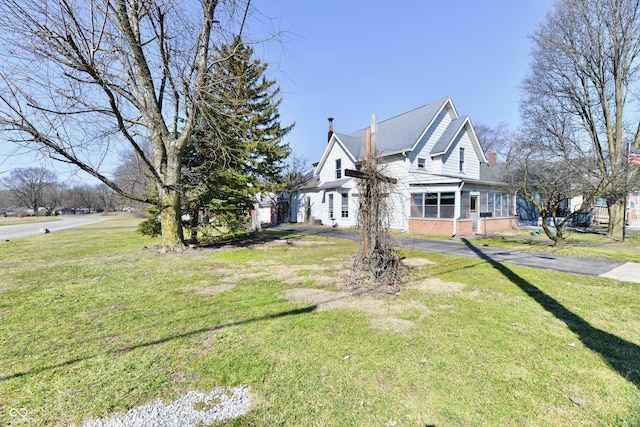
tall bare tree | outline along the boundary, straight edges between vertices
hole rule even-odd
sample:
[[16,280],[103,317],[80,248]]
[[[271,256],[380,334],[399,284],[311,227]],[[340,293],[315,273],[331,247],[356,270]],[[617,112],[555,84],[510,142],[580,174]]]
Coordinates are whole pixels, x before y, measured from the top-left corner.
[[57,182],[52,185],[46,187],[42,193],[41,202],[41,206],[45,208],[48,215],[52,215],[55,214],[57,208],[63,207],[62,206],[65,195],[68,190],[68,186],[65,183]]
[[5,187],[9,189],[17,200],[33,210],[37,217],[39,208],[42,204],[42,200],[44,193],[47,188],[56,184],[56,174],[47,168],[19,168],[12,170],[8,178],[3,179]]
[[[560,0],[532,38],[534,44],[530,74],[523,83],[523,124],[529,140],[544,139],[563,160],[588,159],[593,160],[593,166],[588,162],[594,181],[601,184],[601,196],[607,200],[609,212],[609,237],[620,239],[623,234],[626,195],[633,178],[633,172],[627,167],[626,144],[631,143],[640,148],[640,127],[633,108],[628,108],[635,98],[630,93],[637,85],[640,48],[640,0]],[[557,132],[559,122],[564,126],[564,132]]]
[[96,186],[85,184],[78,184],[71,187],[68,191],[70,201],[73,203],[72,207],[84,210],[88,213],[92,212],[97,208],[99,201]]
[[[180,191],[182,154],[206,100],[202,95],[211,81],[209,74],[214,60],[212,46],[223,38],[227,42],[240,27],[248,0],[239,5],[232,0],[47,0],[28,2],[17,0],[0,0],[0,41],[7,53],[0,66],[0,125],[10,139],[27,147],[37,147],[55,159],[74,164],[124,196],[137,200],[158,204],[161,214],[163,249],[179,249],[183,247],[180,207]],[[116,183],[105,169],[106,160],[125,145],[136,153],[157,188],[157,198],[127,192]],[[147,138],[152,148],[150,157],[138,142]]]

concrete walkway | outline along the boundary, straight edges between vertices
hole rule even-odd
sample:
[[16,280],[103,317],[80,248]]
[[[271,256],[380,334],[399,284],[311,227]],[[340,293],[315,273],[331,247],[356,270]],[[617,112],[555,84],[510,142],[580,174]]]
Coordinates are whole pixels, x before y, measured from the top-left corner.
[[[394,239],[398,248],[406,248],[465,257],[484,259],[491,262],[507,263],[564,272],[603,277],[629,282],[640,283],[640,263],[629,263],[600,259],[537,253],[480,246],[475,246],[472,240],[464,240],[460,243],[449,241],[435,241],[400,237]],[[321,226],[315,226],[288,224],[284,224],[275,228],[279,230],[287,230],[340,238],[356,241],[360,241],[360,236],[353,231]]]

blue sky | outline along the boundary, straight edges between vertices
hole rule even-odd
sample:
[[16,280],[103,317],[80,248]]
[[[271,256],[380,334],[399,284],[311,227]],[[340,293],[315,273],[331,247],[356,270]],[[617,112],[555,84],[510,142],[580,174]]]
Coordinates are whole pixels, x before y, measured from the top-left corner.
[[284,31],[280,42],[255,47],[255,54],[269,64],[270,71],[282,90],[281,117],[284,123],[296,122],[296,128],[285,138],[296,152],[302,154],[311,162],[319,160],[326,145],[327,117],[334,117],[334,131],[348,134],[369,126],[371,113],[375,113],[380,121],[450,95],[459,115],[470,115],[472,123],[493,126],[503,122],[515,129],[519,123],[520,84],[529,68],[529,56],[532,45],[528,37],[536,30],[554,4],[554,0],[459,0],[455,1],[409,0],[383,1],[347,0],[304,1],[298,0],[252,0],[252,5],[262,13],[262,23]]
[[[284,140],[311,163],[319,160],[326,145],[327,117],[334,117],[334,131],[348,134],[368,126],[373,112],[381,121],[447,96],[451,96],[458,113],[470,116],[472,123],[493,126],[503,122],[515,129],[519,122],[519,86],[528,69],[531,43],[527,36],[535,31],[553,5],[554,0],[397,0],[393,2],[377,0],[251,0],[253,11],[248,20],[245,36],[250,39],[264,39],[266,34],[283,31],[278,38],[254,46],[256,56],[269,64],[269,72],[282,90],[281,119],[285,125],[295,121],[296,127]],[[14,156],[10,147],[0,147],[0,175],[10,168],[34,166],[32,156]]]

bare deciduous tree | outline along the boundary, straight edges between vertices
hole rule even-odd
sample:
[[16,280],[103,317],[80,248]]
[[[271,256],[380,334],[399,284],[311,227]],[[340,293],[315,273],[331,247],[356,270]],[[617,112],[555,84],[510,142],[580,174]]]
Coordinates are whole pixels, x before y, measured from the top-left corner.
[[[582,170],[594,175],[590,179],[601,184],[601,196],[607,200],[609,211],[609,224],[608,235],[613,238],[622,238],[626,195],[633,177],[627,165],[626,148],[629,141],[640,147],[640,126],[626,127],[633,111],[629,106],[633,99],[630,93],[638,81],[638,61],[640,53],[640,0],[560,0],[532,38],[534,44],[530,74],[523,83],[524,94],[522,105],[524,128],[528,140],[542,140],[570,167],[575,160],[588,162]],[[558,132],[557,124],[562,124],[567,132]]]
[[[141,160],[137,153],[132,150],[121,153],[119,164],[115,170],[113,179],[121,189],[132,195],[138,200],[142,199],[152,191],[154,183],[145,165]],[[147,157],[152,157],[151,150],[148,144],[140,144]]]
[[48,214],[51,215],[55,213],[57,208],[62,207],[62,203],[68,190],[67,186],[63,183],[57,182],[51,185],[46,187],[43,192],[41,200],[41,206],[45,208]]
[[289,209],[287,213],[287,221],[292,222],[291,214],[293,199],[293,192],[298,185],[302,182],[305,177],[305,174],[309,172],[309,162],[307,158],[300,154],[292,153],[289,156],[288,160],[283,171],[284,180],[286,184],[285,190],[288,194],[288,205]]
[[[0,67],[0,124],[6,137],[27,147],[37,147],[54,159],[74,164],[124,196],[137,200],[158,204],[160,208],[164,249],[180,249],[184,246],[180,220],[180,190],[181,156],[194,127],[204,100],[203,94],[211,80],[209,74],[213,61],[212,46],[221,38],[231,39],[232,31],[237,30],[244,15],[246,2],[237,10],[235,1],[203,0],[166,1],[118,0],[56,0],[25,2],[17,0],[0,0],[0,40],[7,53]],[[107,159],[126,145],[134,151],[157,189],[157,200],[129,192],[118,185],[104,168]],[[152,148],[151,156],[147,155],[139,141],[147,138]]]
[[13,194],[16,200],[17,200],[34,211],[34,215],[38,216],[38,210],[42,203],[42,198],[46,189],[51,186],[56,184],[56,177],[55,173],[43,168],[19,168],[13,170],[8,177],[3,180],[5,185]]
[[483,124],[478,124],[474,125],[474,130],[484,153],[489,153],[494,152],[504,161],[510,161],[512,158],[512,150],[513,134],[506,123],[500,123],[493,127]]
[[74,186],[68,190],[70,200],[73,204],[74,209],[78,208],[84,210],[88,213],[95,211],[96,208],[99,202],[96,186],[84,184],[80,184]]

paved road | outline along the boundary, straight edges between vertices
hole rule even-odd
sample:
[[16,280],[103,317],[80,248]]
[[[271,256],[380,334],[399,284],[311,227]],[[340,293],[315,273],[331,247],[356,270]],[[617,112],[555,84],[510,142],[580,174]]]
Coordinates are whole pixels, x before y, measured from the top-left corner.
[[79,215],[74,215],[70,216],[64,216],[59,219],[46,222],[30,223],[12,225],[0,226],[0,242],[33,235],[41,234],[41,229],[45,228],[52,232],[56,232],[64,229],[73,228],[81,226],[104,221],[110,219],[106,217],[101,218]]
[[[421,250],[428,252],[441,253],[466,257],[484,259],[490,262],[501,263],[507,263],[551,270],[611,278],[624,281],[640,283],[640,264],[600,259],[537,253],[480,246],[475,246],[472,240],[459,242],[447,241],[436,241],[408,238],[395,238],[397,247]],[[286,230],[301,231],[313,234],[321,234],[333,237],[359,241],[361,237],[353,231],[344,230],[328,227],[296,225],[280,225],[278,229]]]

